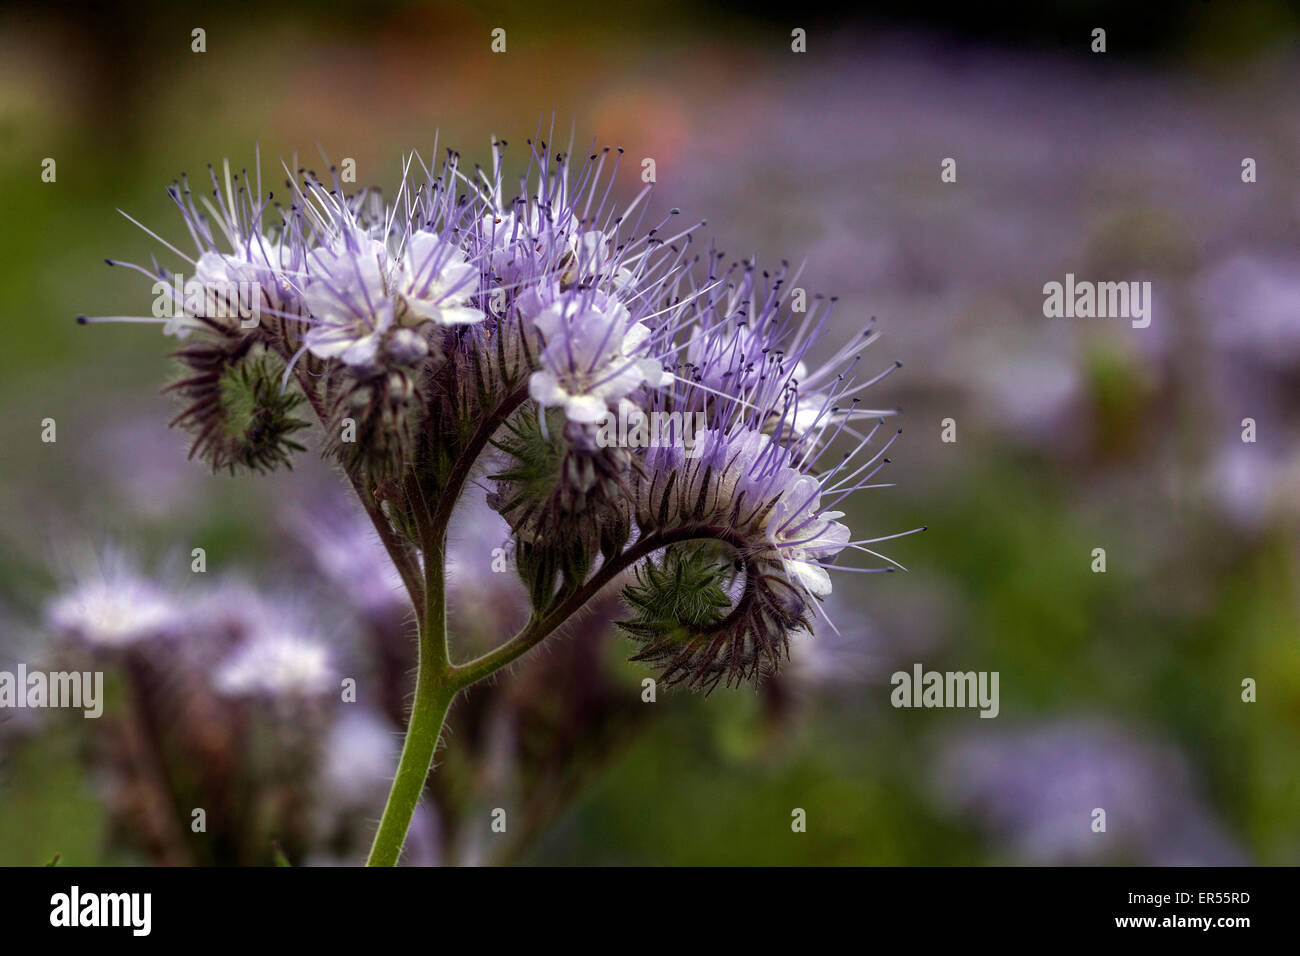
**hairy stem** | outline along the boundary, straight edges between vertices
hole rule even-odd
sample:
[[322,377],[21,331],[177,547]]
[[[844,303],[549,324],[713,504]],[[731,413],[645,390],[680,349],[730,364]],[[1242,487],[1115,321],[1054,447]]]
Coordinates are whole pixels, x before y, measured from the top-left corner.
[[367,866],[394,866],[398,860],[414,812],[423,792],[446,716],[457,691],[451,682],[446,656],[446,611],[442,554],[440,548],[438,554],[426,554],[426,588],[423,619],[419,631],[419,658],[414,701],[396,774],[367,862]]
[[412,476],[405,484],[420,535],[424,561],[422,600],[412,591],[419,621],[419,656],[415,696],[397,771],[366,865],[391,866],[397,863],[416,806],[421,798],[448,711],[460,687],[454,680],[447,639],[445,580],[445,543],[452,510],[476,461],[498,427],[527,397],[526,389],[521,388],[512,393],[480,423],[456,461],[434,507],[430,508],[419,481]]
[[[421,629],[416,694],[397,772],[367,864],[371,866],[392,866],[397,862],[413,813],[421,797],[447,713],[458,692],[507,666],[550,635],[628,567],[655,551],[672,544],[703,538],[730,540],[725,530],[710,526],[693,526],[646,536],[613,559],[604,563],[589,580],[544,611],[536,612],[522,632],[493,651],[462,666],[450,664],[447,658],[443,561],[442,546],[426,557],[426,607]],[[421,531],[445,538],[445,528]]]

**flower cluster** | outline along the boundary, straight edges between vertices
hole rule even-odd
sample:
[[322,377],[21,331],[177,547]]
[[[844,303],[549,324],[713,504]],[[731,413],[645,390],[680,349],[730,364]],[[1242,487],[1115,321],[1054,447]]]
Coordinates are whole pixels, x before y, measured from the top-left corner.
[[[270,468],[290,460],[301,407],[311,407],[324,431],[323,449],[339,462],[372,516],[413,597],[445,534],[447,518],[481,457],[490,457],[487,499],[512,528],[512,555],[540,620],[559,622],[601,586],[637,566],[626,630],[643,644],[638,657],[662,665],[664,679],[706,688],[772,673],[787,654],[790,633],[810,628],[846,548],[878,557],[842,523],[841,503],[876,477],[892,439],[874,442],[889,411],[862,407],[860,393],[882,377],[858,373],[863,351],[877,336],[870,323],[840,348],[824,349],[834,300],[807,295],[787,266],[770,272],[699,245],[696,224],[676,229],[677,209],[655,216],[648,185],[625,206],[614,205],[621,150],[589,150],[581,160],[530,139],[525,172],[513,189],[505,176],[505,143],[493,143],[490,166],[465,169],[454,151],[437,163],[412,154],[391,203],[372,189],[348,196],[339,177],[286,168],[285,199],[262,194],[261,175],[211,173],[211,196],[196,197],[184,178],[170,190],[195,248],[192,256],[165,242],[194,272],[186,284],[166,268],[141,269],[162,291],[152,319],[186,341],[177,354],[186,371],[173,387],[188,403],[176,419],[195,433],[193,452],[217,467]],[[609,443],[601,424],[627,414],[654,417],[654,443]],[[674,590],[688,585],[711,599],[677,601]]]
[[[210,578],[163,566],[147,572],[116,549],[80,557],[59,573],[63,586],[44,606],[44,631],[48,637],[37,652],[42,667],[57,671],[96,671],[105,674],[112,694],[80,751],[112,826],[107,835],[111,852],[164,864],[249,865],[271,863],[273,839],[296,861],[321,852],[344,826],[364,829],[377,810],[390,770],[386,766],[363,782],[354,774],[353,788],[368,784],[372,796],[363,808],[343,804],[327,791],[324,762],[341,714],[370,715],[370,708],[337,708],[341,674],[355,670],[318,621],[289,590],[269,595],[236,578]],[[204,807],[203,828],[192,829],[191,808]]]

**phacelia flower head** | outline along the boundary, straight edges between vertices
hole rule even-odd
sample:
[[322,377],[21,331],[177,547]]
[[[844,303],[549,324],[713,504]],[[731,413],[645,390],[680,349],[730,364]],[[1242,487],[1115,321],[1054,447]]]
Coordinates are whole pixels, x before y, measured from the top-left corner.
[[320,359],[338,358],[348,366],[364,366],[374,362],[385,335],[394,323],[394,301],[389,292],[389,276],[393,266],[385,243],[367,236],[358,230],[349,228],[309,254],[307,260],[308,277],[303,301],[312,321],[304,337],[306,348]]
[[154,299],[151,315],[78,317],[82,323],[108,321],[162,324],[164,333],[183,339],[196,332],[230,333],[236,330],[260,329],[263,336],[285,336],[285,321],[299,317],[300,276],[306,251],[299,221],[262,194],[260,161],[254,182],[247,170],[232,174],[229,163],[223,164],[221,177],[209,166],[210,194],[196,197],[186,174],[166,190],[178,210],[195,252],[191,255],[123,213],[179,261],[173,268],[154,261],[151,268],[108,258],[108,265],[123,266],[151,279]]
[[[865,546],[881,539],[855,541],[837,506],[852,492],[865,488],[889,459],[882,457],[896,435],[867,455],[888,411],[859,409],[856,394],[894,368],[861,383],[853,380],[862,350],[876,337],[870,327],[819,364],[811,356],[823,337],[831,302],[824,302],[802,316],[793,309],[783,273],[759,275],[751,263],[742,263],[738,280],[710,272],[703,284],[717,293],[697,296],[689,321],[673,332],[686,341],[687,362],[679,369],[674,386],[648,396],[648,408],[661,415],[700,415],[711,425],[684,442],[647,449],[636,476],[636,521],[643,539],[688,542],[696,567],[708,565],[699,542],[709,542],[735,557],[734,575],[713,555],[716,576],[706,583],[732,598],[724,609],[704,610],[695,619],[657,620],[649,604],[628,628],[644,645],[638,657],[664,666],[664,678],[706,688],[771,672],[787,654],[790,633],[810,629],[821,600],[831,593],[833,571],[889,571],[888,567],[852,569],[836,563],[846,549],[881,557]],[[870,431],[859,432],[857,422],[874,417]]]
[[424,339],[407,330],[464,325],[483,321],[485,313],[473,305],[481,293],[481,265],[470,258],[460,233],[466,213],[444,202],[447,181],[455,177],[455,162],[448,162],[442,178],[434,181],[412,201],[408,215],[377,219],[367,206],[340,201],[337,188],[329,189],[313,178],[300,191],[310,224],[304,297],[307,331],[304,338],[307,349],[319,359],[339,359],[347,366],[369,367],[385,359],[412,366],[429,353]]
[[83,574],[64,591],[53,598],[45,609],[46,626],[56,635],[81,642],[92,648],[115,649],[126,647],[146,639],[175,633],[183,619],[179,605],[169,593],[136,571],[120,553],[110,553],[98,560],[92,570]]
[[221,692],[234,697],[253,696],[307,698],[323,694],[334,685],[334,671],[328,648],[315,638],[298,633],[269,626],[251,636],[220,665],[214,677],[215,686]]
[[600,420],[613,405],[643,385],[655,388],[671,383],[672,377],[650,353],[651,329],[642,322],[633,321],[630,311],[613,295],[592,288],[556,295],[532,320],[543,346],[538,356],[539,369],[531,374],[528,394],[543,407],[562,407],[569,421],[591,425]]
[[[627,594],[634,615],[623,625],[642,645],[638,657],[662,665],[666,679],[705,688],[771,673],[787,653],[790,634],[810,628],[837,573],[889,570],[845,566],[852,552],[883,559],[867,546],[891,537],[853,540],[842,505],[847,496],[871,486],[897,433],[882,429],[892,410],[864,408],[862,393],[898,366],[863,374],[863,352],[878,337],[870,321],[841,343],[831,343],[833,299],[808,294],[788,265],[769,270],[695,243],[699,222],[677,228],[678,210],[652,212],[651,184],[624,203],[615,199],[621,150],[554,151],[540,136],[528,141],[522,177],[507,177],[504,141],[493,142],[491,165],[464,171],[455,151],[437,164],[415,152],[405,159],[397,195],[388,203],[373,189],[349,195],[336,172],[329,183],[303,169],[289,176],[287,206],[276,205],[243,175],[200,202],[217,224],[215,236],[187,191],[175,194],[199,254],[191,260],[205,293],[176,330],[197,338],[178,353],[187,373],[172,387],[189,403],[176,420],[195,432],[194,452],[217,466],[268,468],[288,463],[306,409],[320,422],[325,453],[342,465],[418,608],[420,571],[463,489],[477,494],[480,457],[492,457],[485,496],[511,530],[511,559],[539,615],[598,575],[637,568]],[[265,319],[252,323],[215,318],[224,282],[252,282]],[[266,654],[307,660],[283,640],[267,645]],[[611,416],[632,425],[610,430]]]

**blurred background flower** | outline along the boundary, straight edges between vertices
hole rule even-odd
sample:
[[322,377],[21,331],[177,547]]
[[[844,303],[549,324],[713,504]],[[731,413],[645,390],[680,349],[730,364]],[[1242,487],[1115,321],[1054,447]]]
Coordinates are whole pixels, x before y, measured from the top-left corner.
[[936,788],[940,802],[978,822],[987,832],[994,860],[1011,863],[1076,865],[1103,862],[1166,866],[1191,865],[1243,865],[1244,856],[1205,807],[1182,755],[1149,742],[1131,728],[1083,719],[984,733],[964,732],[948,743],[937,759]]

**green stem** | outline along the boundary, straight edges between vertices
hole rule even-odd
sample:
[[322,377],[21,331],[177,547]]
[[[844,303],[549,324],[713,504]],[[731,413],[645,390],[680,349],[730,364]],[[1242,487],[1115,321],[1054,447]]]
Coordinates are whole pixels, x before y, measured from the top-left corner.
[[[510,394],[476,429],[455,464],[434,508],[430,508],[417,479],[407,481],[407,495],[419,495],[411,501],[420,535],[424,567],[423,588],[414,587],[411,580],[406,582],[417,610],[419,629],[419,657],[415,695],[397,771],[368,859],[367,866],[394,866],[399,858],[411,820],[423,792],[447,714],[457,693],[465,684],[457,681],[449,657],[446,621],[445,571],[445,540],[451,512],[475,461],[503,420],[528,397],[522,386]],[[390,548],[390,553],[406,579],[406,570]]]
[[[546,638],[628,567],[662,547],[687,541],[710,538],[738,545],[724,528],[697,525],[646,536],[616,557],[604,563],[590,579],[542,612],[535,613],[522,631],[497,649],[463,665],[451,665],[447,652],[443,552],[440,542],[426,554],[425,613],[420,629],[420,655],[415,698],[398,769],[368,861],[369,866],[391,866],[396,864],[412,817],[428,775],[447,712],[457,693],[507,666]],[[431,545],[444,536],[429,528],[425,536]]]
[[502,668],[542,640],[633,561],[659,546],[647,540],[602,567],[592,579],[573,593],[549,614],[535,616],[523,632],[493,653],[461,667],[450,665],[447,652],[442,547],[426,555],[425,612],[421,623],[416,692],[397,772],[368,859],[367,866],[395,866],[413,815],[424,788],[444,722],[452,701],[460,690]]
[[394,866],[400,855],[412,817],[421,797],[430,770],[446,716],[458,689],[453,683],[447,658],[446,610],[442,548],[426,556],[424,616],[419,628],[419,659],[414,700],[396,775],[367,862],[367,866]]

